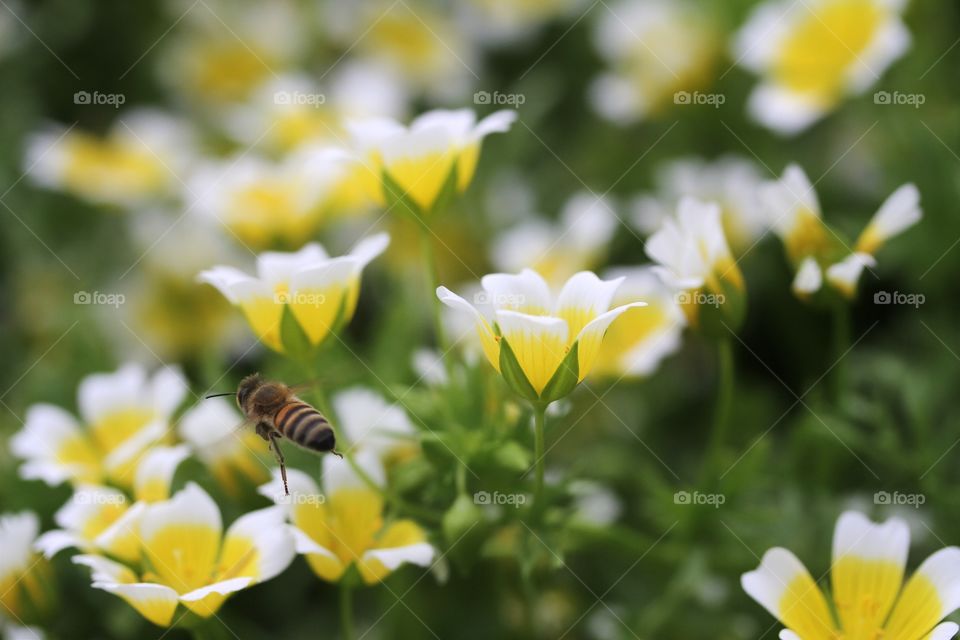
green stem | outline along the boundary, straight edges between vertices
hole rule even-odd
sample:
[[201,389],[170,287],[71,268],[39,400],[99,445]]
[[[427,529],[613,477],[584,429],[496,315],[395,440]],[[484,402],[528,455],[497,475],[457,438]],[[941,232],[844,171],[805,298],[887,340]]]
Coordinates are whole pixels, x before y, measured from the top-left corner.
[[442,304],[436,294],[436,290],[439,285],[439,278],[435,254],[430,229],[425,223],[420,222],[422,251],[425,265],[426,283],[429,297],[431,301],[432,316],[437,347],[442,356],[447,350],[447,343],[442,321]]
[[342,633],[342,640],[352,640],[356,637],[353,616],[353,608],[352,604],[353,598],[353,587],[350,580],[344,579],[340,581],[340,617]]
[[383,500],[398,509],[412,514],[426,521],[437,523],[442,520],[442,516],[429,509],[412,504],[402,498],[387,488],[379,485],[356,461],[351,451],[346,450],[343,455],[353,470],[369,489],[380,495]]
[[466,476],[467,468],[465,464],[458,464],[456,471],[456,486],[458,495],[467,495],[466,484],[467,480]]
[[843,300],[834,307],[832,316],[833,324],[833,369],[830,386],[833,402],[839,402],[846,384],[846,368],[844,364],[845,356],[850,344],[850,306]]
[[535,480],[534,509],[537,510],[541,505],[544,486],[545,457],[544,434],[546,407],[544,404],[534,404],[535,428]]
[[718,473],[723,448],[726,441],[729,428],[729,417],[735,385],[735,377],[733,347],[730,339],[721,339],[717,346],[718,364],[718,394],[707,457],[702,470],[703,475],[701,485],[710,480],[710,475]]

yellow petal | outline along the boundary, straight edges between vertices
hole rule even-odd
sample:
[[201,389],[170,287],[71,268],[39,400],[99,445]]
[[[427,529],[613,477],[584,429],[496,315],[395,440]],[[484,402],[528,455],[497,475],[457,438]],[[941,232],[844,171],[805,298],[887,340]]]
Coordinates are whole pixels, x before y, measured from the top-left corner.
[[283,351],[282,343],[280,337],[280,325],[284,306],[272,297],[257,297],[242,302],[240,306],[255,334],[266,344],[273,349],[279,352]]
[[437,199],[454,165],[457,155],[453,149],[440,152],[433,152],[414,158],[400,158],[391,163],[385,170],[400,189],[409,197],[425,212],[430,210]]
[[535,316],[509,311],[498,311],[496,315],[501,331],[501,338],[509,344],[528,380],[539,395],[556,372],[568,351],[568,331],[566,322],[562,319],[546,316]]

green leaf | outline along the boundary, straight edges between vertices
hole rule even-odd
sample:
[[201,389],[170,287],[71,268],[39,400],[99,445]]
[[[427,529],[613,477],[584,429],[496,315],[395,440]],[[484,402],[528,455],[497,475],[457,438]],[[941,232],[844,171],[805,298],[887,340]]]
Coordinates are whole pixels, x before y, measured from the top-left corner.
[[555,373],[545,387],[541,395],[541,402],[549,403],[567,396],[576,386],[579,380],[579,365],[578,360],[579,342],[575,342]]
[[295,359],[302,361],[307,359],[313,351],[313,347],[310,342],[304,330],[296,319],[289,305],[284,305],[281,321],[280,332],[281,342],[285,353]]
[[511,471],[522,472],[526,471],[532,465],[532,457],[528,449],[516,442],[508,442],[498,447],[493,457],[499,466]]
[[458,171],[458,162],[454,162],[449,173],[434,202],[429,212],[429,216],[436,216],[444,211],[457,193]]
[[500,355],[499,362],[501,374],[511,389],[525,398],[533,402],[539,402],[539,396],[527,378],[513,351],[508,342],[505,338],[501,337],[500,342]]

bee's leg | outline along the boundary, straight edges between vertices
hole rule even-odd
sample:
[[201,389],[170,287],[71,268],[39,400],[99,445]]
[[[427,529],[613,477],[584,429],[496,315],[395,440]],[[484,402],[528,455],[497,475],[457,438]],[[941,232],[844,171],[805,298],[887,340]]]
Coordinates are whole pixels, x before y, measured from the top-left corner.
[[255,427],[257,435],[267,442],[270,442],[270,434],[273,429],[267,422],[258,422]]
[[279,465],[286,495],[290,496],[287,482],[287,478],[285,466],[285,460],[278,443],[279,436],[276,432],[271,430],[268,433],[269,442]]

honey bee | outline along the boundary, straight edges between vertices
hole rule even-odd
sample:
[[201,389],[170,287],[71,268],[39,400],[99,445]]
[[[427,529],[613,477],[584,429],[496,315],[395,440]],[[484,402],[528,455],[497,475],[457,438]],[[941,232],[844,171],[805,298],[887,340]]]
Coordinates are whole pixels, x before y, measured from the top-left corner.
[[[279,465],[286,495],[289,495],[284,459],[278,441],[284,437],[304,449],[318,453],[331,452],[342,458],[335,450],[335,434],[328,420],[315,408],[297,397],[294,389],[280,382],[264,380],[260,374],[252,374],[242,379],[236,392],[236,401],[245,417],[245,423],[254,423],[257,434],[268,443]],[[207,396],[207,398],[234,394],[229,392]]]

